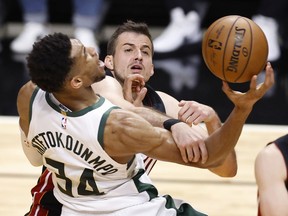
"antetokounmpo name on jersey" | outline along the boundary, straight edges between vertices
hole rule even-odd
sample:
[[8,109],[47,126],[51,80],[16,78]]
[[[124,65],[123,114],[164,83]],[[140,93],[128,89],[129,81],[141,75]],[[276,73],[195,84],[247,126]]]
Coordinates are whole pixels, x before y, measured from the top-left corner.
[[111,174],[116,172],[119,170],[113,166],[114,165],[108,163],[98,155],[96,157],[95,154],[88,148],[84,147],[84,145],[77,140],[73,139],[73,137],[69,135],[65,135],[61,133],[57,132],[54,133],[50,131],[46,132],[40,133],[33,138],[32,141],[32,146],[35,147],[40,154],[43,155],[47,149],[52,148],[64,148],[67,150],[72,152],[77,155],[88,163],[92,165],[95,170],[99,172],[103,175]]

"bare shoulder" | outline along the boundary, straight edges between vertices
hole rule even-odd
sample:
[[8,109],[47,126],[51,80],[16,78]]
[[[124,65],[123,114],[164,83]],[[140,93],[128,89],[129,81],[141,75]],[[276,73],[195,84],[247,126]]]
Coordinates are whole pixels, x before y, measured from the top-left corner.
[[286,172],[285,163],[284,159],[280,151],[276,145],[275,144],[271,144],[269,145],[264,147],[258,154],[255,161],[255,168],[256,176],[259,175],[264,175],[262,174],[266,173],[270,176],[268,177],[275,176],[286,176]]
[[273,143],[269,145],[264,147],[258,154],[256,159],[261,160],[267,161],[271,162],[276,159],[276,158],[281,156],[281,152],[280,151],[274,143]]
[[19,123],[22,129],[25,133],[27,136],[29,125],[29,114],[30,100],[34,91],[36,87],[37,86],[30,81],[23,86],[21,88],[18,93],[17,100],[17,108],[20,119]]
[[37,86],[30,81],[28,82],[20,88],[19,93],[18,91],[17,101],[17,105],[18,109],[20,107],[29,105],[30,104],[26,102],[31,100],[30,99],[36,87]]

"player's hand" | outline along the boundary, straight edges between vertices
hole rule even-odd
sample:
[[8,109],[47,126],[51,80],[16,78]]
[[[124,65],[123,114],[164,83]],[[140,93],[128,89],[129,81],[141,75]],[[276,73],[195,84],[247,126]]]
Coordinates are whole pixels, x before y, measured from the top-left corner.
[[180,123],[174,124],[171,128],[172,135],[180,151],[183,161],[187,163],[190,162],[199,162],[201,159],[201,163],[205,163],[206,162],[208,158],[208,154],[204,140],[207,136],[207,134],[204,129],[199,126],[198,126],[191,128],[190,126],[183,122],[184,123]]
[[144,98],[147,92],[147,88],[143,86],[145,86],[144,76],[137,74],[130,74],[125,78],[123,88],[123,94],[124,98],[135,106],[143,106],[142,101]]
[[257,75],[254,75],[251,80],[250,84],[250,88],[247,92],[243,93],[238,91],[233,91],[229,86],[227,82],[223,81],[223,85],[222,89],[230,100],[234,103],[235,107],[237,107],[243,110],[251,110],[253,106],[258,100],[262,98],[267,91],[272,87],[275,81],[274,78],[274,71],[270,63],[268,62],[266,66],[266,73],[264,82],[261,83],[257,85]]
[[185,122],[189,125],[191,126],[192,124],[196,125],[202,122],[208,122],[215,118],[216,112],[210,107],[206,105],[198,103],[199,102],[193,101],[189,101],[181,100],[178,105],[181,108],[178,113],[178,119],[179,119]]

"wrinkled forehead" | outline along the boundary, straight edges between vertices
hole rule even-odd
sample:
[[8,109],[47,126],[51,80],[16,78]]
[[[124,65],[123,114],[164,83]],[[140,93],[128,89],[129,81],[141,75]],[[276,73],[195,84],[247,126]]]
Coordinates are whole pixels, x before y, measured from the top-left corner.
[[143,34],[134,32],[125,32],[121,34],[120,34],[118,38],[118,45],[123,46],[123,44],[132,44],[140,47],[142,46],[149,47],[152,51],[152,42],[149,38],[149,37]]
[[76,56],[78,56],[82,49],[83,45],[78,39],[70,39],[72,47],[70,57],[73,58]]

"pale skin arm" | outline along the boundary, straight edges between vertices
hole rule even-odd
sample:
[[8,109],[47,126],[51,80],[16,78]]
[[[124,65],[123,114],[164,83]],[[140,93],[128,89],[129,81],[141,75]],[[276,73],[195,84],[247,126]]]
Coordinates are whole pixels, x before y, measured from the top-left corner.
[[[157,91],[157,93],[161,98],[164,103],[167,115],[181,120],[189,125],[195,124],[190,133],[191,135],[193,132],[193,136],[190,136],[191,142],[189,143],[184,143],[180,141],[174,132],[174,137],[176,140],[182,156],[185,162],[191,161],[195,162],[199,160],[203,163],[205,163],[208,157],[207,151],[204,142],[204,140],[207,136],[206,132],[200,127],[196,125],[201,122],[205,122],[206,127],[209,134],[211,134],[213,131],[221,126],[221,122],[218,116],[214,110],[210,107],[203,104],[198,103],[194,101],[184,101],[184,100],[180,102],[171,96],[161,91]],[[123,89],[124,98],[136,106],[143,106],[142,102],[148,90],[144,87],[145,83],[144,79],[141,75],[137,74],[131,74],[127,76],[124,82]],[[231,164],[230,168],[231,167],[238,167]],[[234,158],[233,162],[236,162],[236,158]],[[233,155],[236,156],[233,153],[231,159],[233,159]],[[229,170],[229,177],[231,172]],[[221,176],[225,174],[222,172]],[[230,159],[228,162],[232,162]]]
[[130,103],[124,99],[123,95],[122,88],[118,81],[115,79],[109,76],[107,76],[101,81],[93,84],[92,87],[94,91],[95,92],[106,98],[116,105],[124,109],[132,109],[134,106]]
[[213,108],[204,104],[199,103],[195,101],[189,101],[181,100],[178,105],[181,108],[178,113],[178,118],[183,120],[190,125],[197,125],[202,122],[204,122],[207,130],[210,135],[216,129],[218,129],[222,125],[221,121],[219,117]]
[[[194,125],[191,129],[194,133],[192,138],[191,136],[191,143],[188,144],[179,142],[178,146],[183,158],[187,155],[187,159],[185,159],[186,163],[188,160],[195,162],[201,159],[201,162],[204,163],[208,160],[208,156],[204,140],[207,136],[207,132],[201,127],[198,125]],[[174,118],[180,119],[188,124],[189,126],[193,125],[189,122],[186,122],[187,117],[185,116],[193,112],[192,108],[196,108],[195,107],[191,107],[185,106],[185,110],[180,107],[179,106],[179,101],[177,100],[173,97],[163,92],[159,91],[157,91],[158,94],[161,98],[165,106],[166,112],[166,113]],[[179,112],[183,112],[180,116]],[[177,140],[177,136],[175,139]]]
[[[168,119],[171,118],[167,116],[153,109],[152,109],[145,107],[136,107],[132,104],[124,99],[123,95],[123,91],[121,86],[117,80],[109,76],[106,76],[106,78],[100,82],[94,83],[92,86],[93,90],[113,103],[123,109],[131,111],[138,114],[144,118],[154,126],[159,127],[163,127],[163,122]],[[109,86],[108,88],[106,87]]]
[[266,147],[260,151],[256,158],[255,163],[255,174],[257,186],[259,191],[260,205],[261,212],[263,216],[269,216],[288,215],[288,193],[284,182],[287,177],[287,172],[285,164],[284,159],[278,148],[273,144],[271,144]]
[[[186,130],[187,130],[186,134],[180,132],[184,132],[181,125],[174,125],[172,132],[173,136],[180,150],[182,157],[185,162],[191,161],[196,162],[200,159],[202,163],[205,163],[208,157],[207,151],[204,142],[204,138],[207,137],[206,132],[201,128],[195,127],[188,131],[186,126]],[[142,102],[148,90],[144,87],[145,83],[143,76],[136,74],[131,74],[126,77],[124,82],[123,89],[123,94],[125,99],[134,105],[139,107],[143,106]],[[157,92],[163,101],[166,110],[166,114],[176,119],[178,118],[177,112],[179,111],[178,103],[179,103],[176,99],[165,93],[161,92]],[[180,120],[185,121],[183,118],[179,118]],[[185,139],[182,137],[186,137]]]

